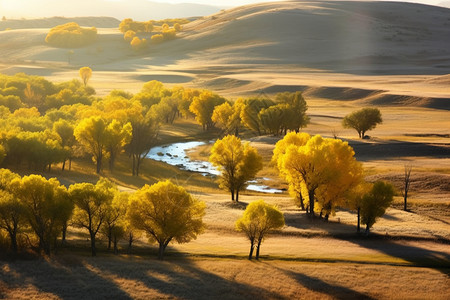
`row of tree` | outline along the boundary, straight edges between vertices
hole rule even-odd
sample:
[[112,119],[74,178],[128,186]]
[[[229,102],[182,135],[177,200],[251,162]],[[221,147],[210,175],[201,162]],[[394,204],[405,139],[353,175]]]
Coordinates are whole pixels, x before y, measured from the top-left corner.
[[[130,252],[132,244],[143,232],[150,242],[158,244],[158,258],[163,259],[164,253],[170,242],[186,243],[194,239],[204,231],[205,225],[202,220],[205,213],[205,203],[197,200],[182,187],[174,184],[169,181],[159,182],[151,186],[146,185],[132,194],[119,191],[116,186],[106,179],[99,180],[96,184],[86,183],[71,184],[67,189],[54,178],[48,179],[38,175],[20,176],[6,169],[0,169],[0,231],[8,233],[11,252],[16,253],[25,242],[49,255],[61,244],[66,242],[66,234],[69,226],[83,229],[89,236],[92,256],[96,256],[98,235],[101,234],[108,239],[108,250],[114,249],[114,253],[118,254],[118,242],[123,239],[127,241]],[[261,201],[256,201],[248,206],[243,215],[236,223],[236,229],[245,233],[251,243],[249,259],[252,258],[253,250],[256,246],[256,259],[259,258],[261,242],[270,231],[284,226],[284,215],[276,208]]]
[[118,241],[126,238],[130,249],[139,232],[144,232],[151,242],[157,242],[159,246],[159,259],[163,257],[164,251],[171,240],[182,244],[195,238],[205,228],[202,219],[206,204],[195,199],[181,187],[167,181],[144,187],[132,194],[120,192],[115,185],[105,179],[99,180],[96,184],[86,183],[80,183],[72,184],[67,188],[59,183],[55,178],[47,179],[38,175],[31,175],[22,177],[6,169],[0,169],[0,229],[5,231],[9,237],[11,250],[16,253],[20,244],[28,243],[48,255],[54,251],[60,244],[65,242],[67,227],[71,226],[85,230],[89,235],[92,255],[96,256],[97,250],[96,242],[100,232],[108,239],[108,250],[113,245],[115,254],[118,250]]

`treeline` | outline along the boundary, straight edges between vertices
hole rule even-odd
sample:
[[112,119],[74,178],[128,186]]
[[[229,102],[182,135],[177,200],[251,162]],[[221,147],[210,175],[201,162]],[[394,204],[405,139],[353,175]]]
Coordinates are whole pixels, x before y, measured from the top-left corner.
[[73,158],[90,155],[95,163],[97,173],[101,173],[106,159],[111,172],[114,168],[116,158],[125,151],[130,158],[131,174],[138,175],[143,160],[150,150],[157,142],[158,134],[162,125],[173,123],[176,118],[187,118],[194,117],[206,131],[218,127],[225,133],[231,132],[237,135],[246,127],[258,134],[270,133],[279,134],[290,130],[297,131],[307,123],[308,119],[305,114],[306,103],[300,93],[284,93],[277,95],[275,101],[267,99],[239,99],[233,103],[208,90],[188,89],[181,86],[166,88],[161,82],[153,81],[144,84],[140,92],[133,95],[125,91],[115,90],[103,98],[95,97],[95,90],[86,84],[91,74],[89,68],[82,68],[80,73],[83,83],[76,80],[55,84],[41,77],[18,74],[14,76],[0,75],[0,158],[4,158],[3,165],[9,167],[25,166],[32,170],[42,171],[46,168],[50,169],[52,165],[61,163],[64,171],[67,160],[70,164]]
[[96,242],[101,234],[108,240],[108,249],[118,253],[118,242],[125,239],[130,253],[134,241],[143,233],[147,234],[148,238],[159,243],[159,259],[163,258],[164,251],[171,240],[184,243],[196,238],[203,230],[204,226],[202,219],[206,204],[195,199],[181,187],[168,181],[157,183],[151,186],[146,185],[141,189],[132,194],[119,191],[116,185],[105,179],[100,179],[96,184],[86,183],[75,183],[66,188],[55,178],[47,179],[39,175],[21,176],[6,169],[0,169],[0,248],[6,249],[8,245],[13,254],[30,247],[48,255],[66,243],[67,227],[80,228],[89,234],[90,245],[92,256],[96,256],[97,252]]
[[[141,50],[146,48],[150,42],[156,44],[175,38],[177,33],[182,30],[181,24],[185,24],[190,21],[186,19],[169,19],[157,21],[152,20],[143,22],[135,21],[130,18],[128,18],[121,21],[119,25],[119,29],[124,35],[124,40],[129,43],[134,50]],[[147,38],[143,37],[141,33],[148,33]]]
[[66,48],[76,48],[85,46],[90,44],[96,41],[97,37],[97,30],[95,27],[87,28],[80,27],[77,23],[73,22],[72,22],[56,26],[50,30],[45,39],[46,43],[50,45],[55,47]]

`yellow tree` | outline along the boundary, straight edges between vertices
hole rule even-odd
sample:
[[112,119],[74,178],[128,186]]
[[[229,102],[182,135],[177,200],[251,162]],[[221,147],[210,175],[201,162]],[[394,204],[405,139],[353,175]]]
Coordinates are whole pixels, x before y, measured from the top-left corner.
[[214,123],[212,119],[213,112],[215,107],[225,102],[225,99],[222,97],[209,91],[205,90],[206,91],[202,91],[200,95],[194,98],[189,108],[190,111],[195,114],[197,122],[202,125],[204,130],[209,130],[214,127]]
[[267,204],[262,200],[253,202],[248,205],[242,217],[237,220],[236,225],[236,230],[239,231],[244,232],[250,242],[250,246],[249,259],[252,259],[253,252],[255,247],[257,248],[255,258],[259,260],[260,248],[261,244],[265,237],[270,231],[281,228],[285,225],[284,217],[281,211],[271,205]]
[[261,171],[263,165],[261,156],[257,152],[255,148],[251,147],[249,143],[242,144],[241,140],[237,136],[229,135],[216,141],[211,150],[211,154],[209,160],[221,173],[219,181],[219,186],[224,189],[228,190],[231,194],[232,201],[236,200],[238,203],[239,197],[239,192],[245,188],[248,181],[254,179],[258,171]]
[[106,149],[106,145],[107,133],[106,135],[107,122],[103,118],[94,116],[89,118],[84,119],[78,124],[74,130],[74,135],[76,139],[87,151],[93,155],[93,160],[96,164],[96,171],[98,175],[101,171],[102,167],[102,162]]
[[74,226],[88,230],[90,238],[92,256],[96,256],[96,236],[104,222],[110,212],[111,203],[116,193],[118,192],[116,187],[110,182],[104,179],[101,179],[94,185],[90,183],[80,183],[74,184],[69,187],[69,195],[75,206],[74,214],[72,220]]
[[92,75],[92,69],[89,67],[83,67],[79,69],[79,74],[82,80],[85,87],[86,87],[88,82]]
[[214,108],[213,114],[211,119],[216,125],[218,127],[228,134],[234,134],[235,136],[239,136],[239,129],[241,125],[241,120],[240,115],[242,110],[244,106],[244,99],[240,98],[231,106],[228,102],[222,103],[224,104],[219,105]]
[[122,225],[125,221],[125,217],[128,205],[128,194],[123,192],[115,191],[113,199],[110,206],[108,207],[108,211],[105,217],[101,230],[103,234],[107,237],[108,241],[108,250],[112,249],[111,248],[111,244],[114,240],[114,251],[116,254],[117,246],[117,242],[118,234],[120,230],[116,230],[116,227],[123,227]]
[[10,244],[11,250],[16,254],[18,250],[17,237],[21,230],[21,229],[25,228],[25,216],[23,204],[20,201],[14,194],[15,186],[10,184],[16,179],[19,179],[16,183],[20,183],[20,176],[18,174],[14,173],[7,169],[0,169],[0,228],[6,230],[10,238]]
[[304,146],[311,137],[308,133],[300,133],[290,132],[282,139],[277,142],[275,147],[273,151],[272,163],[276,165],[279,171],[281,176],[286,180],[289,185],[289,191],[302,210],[306,210],[304,200],[306,199],[302,196],[302,190],[304,191],[306,187],[305,187],[304,183],[298,174],[285,171],[282,165],[283,163],[282,157],[286,153],[286,149],[290,146],[298,146],[296,147]]
[[[338,188],[332,185],[340,185],[347,180],[352,180],[359,177],[359,170],[360,166],[355,161],[353,149],[348,144],[348,143],[338,139],[325,139],[317,135],[308,140],[304,146],[291,145],[287,147],[284,154],[278,158],[279,165],[278,166],[284,176],[288,177],[290,181],[298,181],[305,186],[301,189],[302,197],[309,199],[309,213],[314,217],[314,205],[317,200],[315,195],[319,194],[327,201],[332,201],[333,197],[333,192],[338,192]],[[345,183],[349,189],[351,184]],[[337,198],[341,199],[342,195]],[[327,192],[327,189],[332,192]],[[339,193],[344,193],[340,190]]]
[[164,255],[164,251],[169,243],[174,240],[179,243],[185,243],[197,238],[197,235],[203,232],[205,226],[202,220],[205,213],[205,204],[192,197],[183,187],[175,185],[169,181],[164,182],[159,182],[151,186],[146,185],[131,196],[128,214],[131,224],[134,228],[144,231],[148,236],[150,241],[156,241],[159,245],[158,258],[162,260]]
[[113,171],[115,162],[117,156],[131,140],[132,134],[132,128],[131,123],[127,122],[124,126],[118,120],[112,120],[110,124],[106,127],[105,138],[105,149],[109,157],[109,167],[110,171]]
[[30,175],[22,178],[13,180],[12,184],[16,184],[17,196],[23,205],[26,218],[28,223],[33,231],[39,239],[39,248],[44,251],[47,255],[51,252],[52,245],[56,240],[57,235],[62,231],[62,227],[71,215],[72,205],[67,196],[67,189],[59,183],[56,178],[47,179],[39,175]]

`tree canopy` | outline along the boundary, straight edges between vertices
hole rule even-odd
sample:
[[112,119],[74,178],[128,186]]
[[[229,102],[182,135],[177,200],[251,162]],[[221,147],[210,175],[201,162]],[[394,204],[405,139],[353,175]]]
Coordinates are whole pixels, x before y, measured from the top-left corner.
[[259,259],[261,244],[267,234],[272,230],[282,228],[285,224],[284,217],[281,211],[280,211],[274,206],[267,204],[262,199],[249,204],[244,212],[243,216],[236,221],[236,230],[244,233],[250,241],[250,246],[249,259],[252,259],[253,252],[255,247],[257,248],[255,258]]
[[169,243],[173,240],[179,243],[186,243],[197,237],[197,235],[203,232],[205,226],[202,220],[205,213],[205,204],[192,197],[183,187],[175,185],[168,180],[163,182],[159,182],[151,186],[147,185],[140,189],[131,196],[128,214],[131,224],[136,228],[145,232],[151,241],[156,241],[159,245],[158,259],[163,259],[165,249]]
[[342,124],[344,128],[352,128],[357,131],[360,138],[364,138],[366,131],[371,130],[375,128],[377,124],[382,124],[382,119],[380,110],[376,108],[364,108],[360,110],[355,111],[348,115],[343,118]]
[[262,157],[258,154],[256,149],[250,146],[248,142],[243,144],[239,138],[233,135],[229,135],[216,141],[211,150],[211,154],[209,160],[221,173],[219,180],[219,186],[224,189],[228,190],[231,194],[232,201],[236,200],[238,203],[239,197],[239,192],[245,188],[248,181],[253,179],[262,168]]

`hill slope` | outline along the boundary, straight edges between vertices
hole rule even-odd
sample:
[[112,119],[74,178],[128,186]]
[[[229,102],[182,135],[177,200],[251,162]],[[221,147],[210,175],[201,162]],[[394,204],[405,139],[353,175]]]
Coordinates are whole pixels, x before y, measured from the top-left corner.
[[[155,79],[170,83],[180,83],[210,88],[229,95],[240,95],[264,91],[270,93],[286,90],[304,90],[311,96],[331,95],[331,99],[360,100],[364,103],[389,103],[425,106],[445,109],[450,108],[450,63],[450,9],[418,4],[393,2],[321,1],[288,1],[248,5],[220,12],[185,25],[178,39],[158,45],[152,45],[145,52],[135,52],[123,40],[122,34],[103,19],[92,18],[91,23],[99,28],[99,39],[94,45],[77,49],[69,57],[68,50],[49,47],[43,42],[48,29],[41,28],[14,30],[0,32],[0,38],[8,43],[0,43],[0,72],[11,74],[22,71],[33,74],[51,76],[56,80],[77,77],[77,69],[87,65],[93,68],[96,79],[103,82],[96,87],[101,93],[106,83],[123,84],[124,88],[132,91],[138,85],[133,83]],[[117,72],[122,73],[119,80]]]

